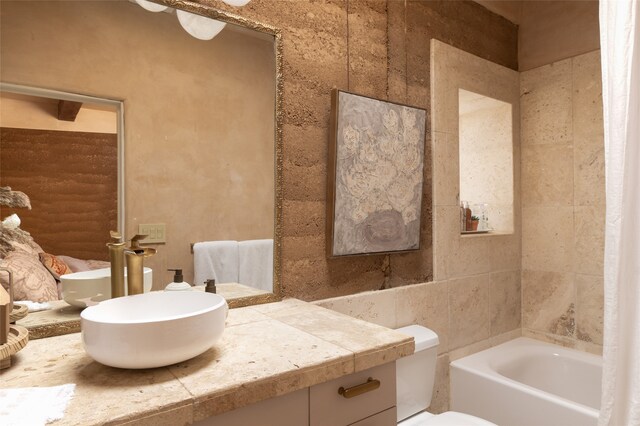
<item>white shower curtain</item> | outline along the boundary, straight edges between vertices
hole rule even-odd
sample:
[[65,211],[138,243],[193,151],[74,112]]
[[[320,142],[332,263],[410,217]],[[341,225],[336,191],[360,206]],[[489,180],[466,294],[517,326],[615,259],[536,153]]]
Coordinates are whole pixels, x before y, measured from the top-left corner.
[[600,19],[605,139],[606,199],[605,257],[604,276],[605,282],[603,394],[599,425],[622,426],[640,426],[640,98],[640,18],[638,0],[600,0]]

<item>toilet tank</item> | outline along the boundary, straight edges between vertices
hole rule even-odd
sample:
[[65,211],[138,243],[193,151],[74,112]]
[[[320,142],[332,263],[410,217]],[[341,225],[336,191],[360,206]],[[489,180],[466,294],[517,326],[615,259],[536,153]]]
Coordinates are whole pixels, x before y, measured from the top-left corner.
[[417,325],[412,325],[395,330],[401,333],[415,337],[415,354],[396,360],[397,394],[397,420],[400,421],[404,419],[427,409],[431,402],[434,384],[437,355],[438,337],[436,333],[428,328]]

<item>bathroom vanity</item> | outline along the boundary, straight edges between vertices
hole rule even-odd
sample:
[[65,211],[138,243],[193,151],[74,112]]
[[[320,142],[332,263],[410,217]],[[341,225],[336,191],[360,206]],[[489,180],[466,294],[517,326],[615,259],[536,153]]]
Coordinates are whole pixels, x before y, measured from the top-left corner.
[[[414,353],[413,339],[397,332],[294,299],[230,310],[223,338],[212,349],[193,359],[167,367],[144,370],[126,370],[107,367],[96,362],[85,353],[79,333],[32,341],[14,360],[14,365],[1,374],[0,388],[55,386],[70,383],[76,383],[75,394],[58,425],[130,424],[177,425],[182,424],[213,425],[247,425],[247,419],[260,419],[260,424],[295,425],[378,425],[395,424],[395,360]],[[344,397],[374,388],[378,388],[353,398]]]

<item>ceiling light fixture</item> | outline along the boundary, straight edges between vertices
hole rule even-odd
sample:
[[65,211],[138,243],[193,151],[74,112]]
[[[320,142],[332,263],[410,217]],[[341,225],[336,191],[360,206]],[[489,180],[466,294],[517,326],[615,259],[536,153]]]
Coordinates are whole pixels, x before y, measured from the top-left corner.
[[[180,23],[184,30],[194,37],[201,40],[211,40],[225,27],[226,23],[210,18],[182,10],[176,10],[176,14]],[[135,2],[147,11],[156,12],[171,11],[172,9],[167,6],[146,0],[135,0]],[[252,0],[221,0],[225,3],[235,7],[243,7]]]
[[181,10],[175,10],[179,21],[184,30],[194,37],[201,40],[211,40],[225,27],[226,23],[206,17]]
[[146,10],[152,12],[160,12],[164,11],[169,8],[167,7],[169,6],[160,5],[160,4],[145,0],[135,0],[138,5],[139,5]]

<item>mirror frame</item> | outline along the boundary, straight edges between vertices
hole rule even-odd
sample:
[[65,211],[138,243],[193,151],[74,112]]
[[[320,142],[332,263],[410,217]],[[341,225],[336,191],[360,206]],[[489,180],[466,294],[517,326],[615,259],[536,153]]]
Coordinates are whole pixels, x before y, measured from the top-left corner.
[[[273,26],[218,9],[214,7],[183,0],[151,0],[153,2],[205,16],[242,27],[270,35],[274,37],[275,70],[275,90],[274,177],[274,242],[273,265],[273,292],[265,295],[250,296],[234,299],[228,301],[229,308],[235,308],[280,301],[284,298],[281,292],[282,213],[283,197],[283,139],[282,135],[283,115],[282,101],[283,95],[283,58],[282,33],[280,29]],[[124,130],[124,101],[69,93],[57,90],[31,87],[4,82],[0,82],[0,90],[14,93],[91,103],[108,104],[117,108],[118,141],[118,216],[117,220],[119,233],[125,234],[125,168],[124,145],[125,141]],[[31,340],[78,332],[80,331],[80,319],[52,324],[50,323],[29,328]]]

